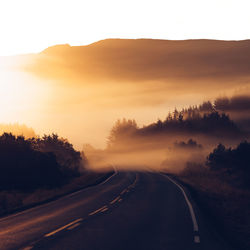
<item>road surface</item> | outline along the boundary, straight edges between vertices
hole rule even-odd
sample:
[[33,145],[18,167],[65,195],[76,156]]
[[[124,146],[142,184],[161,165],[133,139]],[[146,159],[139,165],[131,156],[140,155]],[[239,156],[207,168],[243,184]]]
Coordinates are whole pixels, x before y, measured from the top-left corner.
[[0,249],[21,249],[25,250],[36,249],[45,249],[72,250],[76,249],[97,250],[162,250],[190,250],[194,249],[217,250],[230,249],[217,236],[200,213],[186,190],[172,179],[159,173],[147,172],[116,172],[104,182],[96,186],[82,190],[52,202],[15,214],[0,219]]

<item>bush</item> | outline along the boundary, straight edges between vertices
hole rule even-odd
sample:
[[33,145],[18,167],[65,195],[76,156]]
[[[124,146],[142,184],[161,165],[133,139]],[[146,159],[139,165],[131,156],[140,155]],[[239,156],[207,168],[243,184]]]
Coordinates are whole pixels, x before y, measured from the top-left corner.
[[239,144],[235,149],[230,148],[226,148],[224,145],[220,144],[214,149],[212,153],[211,152],[207,158],[206,165],[213,171],[219,171],[227,173],[236,184],[250,187],[250,143],[244,141]]
[[[78,169],[81,160],[80,153],[74,150],[71,144],[62,141],[55,136],[50,137],[46,137],[42,139],[29,139],[27,140],[21,136],[16,137],[11,134],[4,133],[0,138],[0,190],[10,190],[14,189],[27,190],[31,190],[42,187],[48,187],[50,188],[62,185],[64,183],[74,176],[79,175]],[[48,147],[48,140],[53,139],[52,145],[59,144],[57,148]],[[71,152],[71,157],[67,155],[64,160],[61,156],[66,152]]]
[[33,140],[33,147],[39,151],[46,153],[53,152],[56,157],[57,161],[61,167],[61,171],[67,176],[76,177],[74,176],[79,176],[82,167],[87,164],[86,159],[81,157],[81,156],[80,152],[74,150],[73,145],[69,143],[66,139],[62,138],[59,138],[57,134],[54,134],[50,135],[45,135],[41,138],[40,138]]

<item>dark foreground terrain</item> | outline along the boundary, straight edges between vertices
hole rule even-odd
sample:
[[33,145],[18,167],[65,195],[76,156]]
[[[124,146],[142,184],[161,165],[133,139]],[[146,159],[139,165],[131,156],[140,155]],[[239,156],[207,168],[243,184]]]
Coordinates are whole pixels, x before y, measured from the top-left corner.
[[192,201],[185,189],[167,176],[158,173],[146,172],[117,172],[98,185],[74,193],[52,202],[15,214],[0,219],[0,250],[11,249],[85,249],[89,250],[96,249],[138,249],[155,249],[159,250],[164,249],[174,250],[189,249],[212,249],[216,250],[231,249],[217,235]]

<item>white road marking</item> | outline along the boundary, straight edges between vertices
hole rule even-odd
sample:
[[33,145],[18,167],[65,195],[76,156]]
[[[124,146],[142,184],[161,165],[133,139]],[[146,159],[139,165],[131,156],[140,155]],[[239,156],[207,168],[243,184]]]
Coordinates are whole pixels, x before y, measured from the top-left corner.
[[[191,217],[193,224],[193,230],[196,232],[198,232],[198,225],[197,221],[192,205],[187,196],[183,188],[171,178],[169,176],[162,174],[163,176],[167,178],[178,187],[181,191],[184,197],[189,209]],[[200,239],[199,236],[195,236],[194,238],[194,242],[196,243],[200,243]]]
[[30,250],[34,247],[32,246],[27,246],[27,247],[20,249],[23,250]]
[[124,189],[120,194],[122,195],[127,192],[127,189]]
[[43,236],[46,237],[50,237],[50,236],[55,234],[63,230],[68,227],[72,226],[72,225],[77,223],[83,220],[84,219],[80,218],[78,219],[73,221],[64,226],[61,227]]
[[194,242],[196,243],[200,243],[200,237],[198,236],[194,236]]
[[[108,178],[104,181],[100,183],[98,185],[94,185],[97,186],[102,185],[109,181],[109,180],[118,174],[117,170],[115,168],[115,173],[114,173]],[[64,197],[70,197],[74,196],[79,193],[83,191],[90,189],[89,188],[93,188],[92,187],[88,187],[88,188],[84,188],[80,190],[66,196]]]
[[120,199],[120,196],[118,196],[118,197],[111,201],[110,204],[113,204]]
[[[13,217],[19,216],[23,214],[27,214],[36,209],[41,209],[39,208],[45,207],[57,202],[59,200],[70,197],[74,196],[79,193],[93,187],[88,187],[80,190],[67,195],[61,197],[53,201],[48,202],[44,204],[35,206],[31,208],[23,210],[23,211],[10,215],[6,216],[7,217],[0,218],[0,222],[4,221],[8,219],[15,218]],[[95,186],[103,185],[104,184],[119,173],[118,172],[114,167],[115,174],[114,172],[109,178]]]
[[118,174],[118,172],[114,167],[115,173],[113,174],[107,179],[103,182],[97,185],[98,187],[98,185],[102,185],[109,181],[109,180]]
[[113,204],[118,201],[119,202],[123,201],[122,200],[120,195],[121,195],[125,194],[126,192],[128,193],[130,192],[129,188],[130,189],[135,186],[136,181],[137,183],[138,176],[136,173],[136,177],[134,181],[134,182],[121,192],[119,196],[115,198],[115,199],[110,202],[110,204]]
[[[83,191],[87,190],[93,187],[88,187],[64,196],[60,197],[60,198],[50,202],[40,205],[25,210],[8,216],[1,218],[0,217],[0,222],[4,221],[5,220],[10,219],[23,214],[27,214],[36,209],[41,209],[39,208],[45,207],[54,203],[58,201],[59,200],[69,197],[71,197]],[[71,230],[79,226],[82,223],[78,223],[84,219],[80,218],[76,220],[71,222],[66,225],[59,228],[51,232],[44,235],[44,237],[49,237],[67,228],[69,230]],[[112,178],[118,174],[118,172],[114,167],[114,171],[116,171],[108,178],[102,182],[97,185],[94,186],[97,186],[102,185],[106,183]],[[92,215],[98,212],[104,212],[108,210],[108,208],[106,205],[101,208],[89,214],[90,215]],[[27,247],[20,249],[23,250],[30,250],[34,247],[32,246],[27,246]],[[118,199],[120,198],[119,196]]]
[[90,213],[89,212],[89,216],[93,215],[99,212],[102,212],[100,211],[104,209],[108,207],[106,205],[102,207]]
[[71,230],[79,226],[80,224],[81,226],[81,223],[77,223],[73,225],[68,228],[68,230]]
[[126,192],[129,192],[129,188],[130,189],[134,188],[136,183],[137,183],[138,179],[138,174],[136,174],[136,177],[134,181],[131,185],[129,185],[127,189],[128,191]]
[[99,212],[104,212],[108,210],[107,206],[106,208],[103,209]]

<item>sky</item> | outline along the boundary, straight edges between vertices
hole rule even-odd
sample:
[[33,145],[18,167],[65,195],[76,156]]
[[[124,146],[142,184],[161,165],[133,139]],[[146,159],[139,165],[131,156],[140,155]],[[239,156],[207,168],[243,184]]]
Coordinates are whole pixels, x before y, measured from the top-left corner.
[[241,40],[250,38],[250,16],[249,14],[250,4],[249,0],[151,0],[128,0],[124,1],[116,0],[59,0],[1,0],[0,5],[0,56],[39,52],[48,47],[56,44],[85,45],[102,39],[111,38],[145,38],[168,39],[196,39],[201,38],[227,40]]
[[[250,29],[249,0],[142,0],[128,0],[124,1],[116,0],[21,0],[0,0],[0,56],[7,56],[19,54],[36,53],[56,44],[85,45],[107,38],[145,38],[178,40],[187,39],[206,39],[237,40],[250,39]],[[68,139],[79,149],[88,142],[97,147],[104,147],[110,130],[116,120],[123,117],[136,119],[139,126],[153,122],[159,118],[163,119],[170,110],[200,103],[201,101],[227,94],[224,87],[216,91],[216,95],[205,90],[201,83],[202,88],[193,87],[183,88],[180,81],[159,82],[155,89],[155,79],[140,85],[126,78],[117,85],[115,75],[110,75],[106,83],[102,78],[101,86],[89,84],[85,74],[75,78],[69,77],[63,83],[62,78],[54,79],[53,77],[45,78],[31,72],[18,71],[15,67],[8,69],[9,61],[15,66],[17,58],[12,57],[8,58],[0,57],[0,108],[0,123],[21,123],[33,128],[38,135],[55,132]],[[229,89],[230,94],[242,85],[230,78],[233,86]],[[68,69],[61,68],[58,76],[63,76]],[[94,76],[95,68],[86,67]],[[120,72],[113,63],[110,67],[115,71]],[[108,69],[103,72],[114,72]],[[195,95],[193,89],[198,90]],[[123,76],[128,75],[126,71]],[[250,88],[247,84],[248,92]]]

